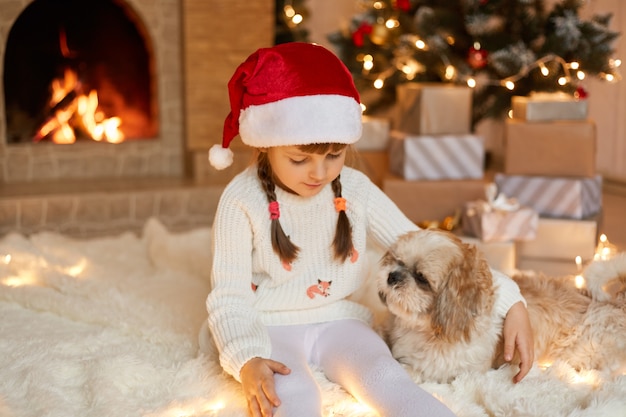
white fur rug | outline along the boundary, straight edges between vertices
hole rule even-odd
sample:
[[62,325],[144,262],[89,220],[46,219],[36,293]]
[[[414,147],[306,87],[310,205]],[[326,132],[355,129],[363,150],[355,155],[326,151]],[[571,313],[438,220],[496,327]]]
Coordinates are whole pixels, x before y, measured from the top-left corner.
[[[208,228],[177,234],[169,233],[157,220],[149,220],[141,237],[130,234],[90,240],[74,240],[57,234],[41,233],[28,238],[14,234],[0,239],[0,417],[134,416],[161,417],[205,416],[246,417],[245,406],[236,382],[223,374],[215,358],[198,355],[197,332],[206,315],[204,302],[208,289],[210,232]],[[516,385],[509,382],[515,370],[506,367],[483,374],[465,374],[450,384],[421,384],[424,388],[441,399],[460,416],[572,416],[626,416],[626,375],[613,380],[593,371],[577,373],[566,365],[557,363],[545,370],[535,367],[524,381]],[[326,416],[374,416],[318,373],[319,381],[325,393]]]

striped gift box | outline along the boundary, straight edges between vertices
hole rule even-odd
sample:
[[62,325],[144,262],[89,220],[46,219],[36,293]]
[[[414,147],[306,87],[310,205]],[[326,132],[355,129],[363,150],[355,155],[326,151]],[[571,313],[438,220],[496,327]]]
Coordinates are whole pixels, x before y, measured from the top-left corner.
[[560,218],[580,219],[597,214],[602,209],[602,175],[597,175],[590,178],[545,177],[541,176],[520,176],[497,173],[494,179],[499,191],[507,196],[516,198],[521,205],[528,206],[537,211],[540,216]]
[[399,132],[392,132],[389,153],[390,171],[406,180],[440,180],[463,179],[481,179],[484,175],[484,146],[483,137],[471,134],[449,135],[409,135]]
[[495,209],[491,209],[487,203],[483,201],[466,203],[463,211],[461,223],[463,232],[467,235],[479,238],[484,242],[496,242],[527,241],[535,239],[538,223],[538,213],[530,207],[521,207],[515,211],[510,211]]

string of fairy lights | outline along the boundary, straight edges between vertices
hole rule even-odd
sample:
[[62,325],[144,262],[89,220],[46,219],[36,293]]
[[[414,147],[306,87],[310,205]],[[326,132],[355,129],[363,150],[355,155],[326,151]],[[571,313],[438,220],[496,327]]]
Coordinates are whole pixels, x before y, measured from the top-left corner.
[[[557,78],[557,83],[561,86],[584,80],[587,75],[576,61],[568,62],[556,54],[548,54],[521,68],[517,73],[501,79],[481,78],[477,77],[473,74],[464,74],[453,65],[444,53],[438,55],[442,62],[444,70],[441,79],[449,82],[464,83],[473,88],[483,85],[501,86],[509,90],[514,90],[518,81],[527,76],[533,69],[539,69],[541,74],[545,77],[551,76],[555,69],[550,69],[552,63],[556,63],[561,75]],[[409,82],[427,68],[413,56],[415,51],[426,51],[430,49],[427,41],[414,34],[402,35],[401,42],[404,46],[404,53],[398,55],[393,58],[389,67],[378,73],[370,72],[375,66],[374,57],[369,54],[360,55],[357,59],[362,62],[363,75],[371,79],[374,88],[381,89],[385,85],[385,81],[397,71],[401,72]],[[621,65],[621,59],[610,59],[608,63],[610,71],[597,74],[599,78],[609,82],[615,82],[621,80],[621,75],[619,69]],[[391,17],[384,22],[384,26],[390,30],[396,29],[400,23],[396,18]],[[481,51],[481,43],[475,42],[473,46],[473,51]],[[449,38],[446,42],[453,44],[455,39]]]

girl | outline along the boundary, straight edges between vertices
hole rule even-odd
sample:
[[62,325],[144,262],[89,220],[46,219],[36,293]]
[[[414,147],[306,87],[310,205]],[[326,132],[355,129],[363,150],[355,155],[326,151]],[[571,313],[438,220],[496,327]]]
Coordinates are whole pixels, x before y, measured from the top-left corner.
[[[232,163],[231,141],[238,133],[243,142],[259,150],[256,163],[235,177],[223,191],[214,220],[212,290],[207,299],[208,326],[218,349],[222,367],[242,384],[250,416],[321,417],[321,394],[311,369],[317,369],[384,417],[454,416],[449,409],[417,385],[391,355],[389,349],[369,324],[372,315],[364,306],[348,300],[368,274],[365,258],[366,240],[370,238],[387,247],[403,233],[419,229],[361,172],[344,166],[347,148],[361,136],[361,108],[351,75],[334,54],[320,46],[303,43],[290,43],[258,50],[239,66],[229,83],[231,112],[225,121],[223,143],[211,149],[209,159],[218,170]],[[526,310],[517,286],[510,279],[502,279],[498,305],[505,319],[505,354],[510,360],[516,347],[523,361],[517,381],[527,373],[532,362],[532,338]]]

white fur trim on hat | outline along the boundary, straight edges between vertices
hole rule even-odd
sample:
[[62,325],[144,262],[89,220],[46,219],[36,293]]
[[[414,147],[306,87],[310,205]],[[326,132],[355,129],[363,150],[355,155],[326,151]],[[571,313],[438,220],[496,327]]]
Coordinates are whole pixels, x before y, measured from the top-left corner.
[[260,105],[252,105],[241,111],[239,119],[239,133],[243,142],[249,146],[264,147],[302,145],[316,143],[341,143],[350,144],[354,143],[360,138],[362,131],[362,112],[360,104],[353,98],[342,95],[331,94],[321,95],[296,96]]
[[217,144],[210,147],[208,159],[211,165],[218,170],[225,169],[233,163],[233,152],[229,148],[225,148],[218,144]]

